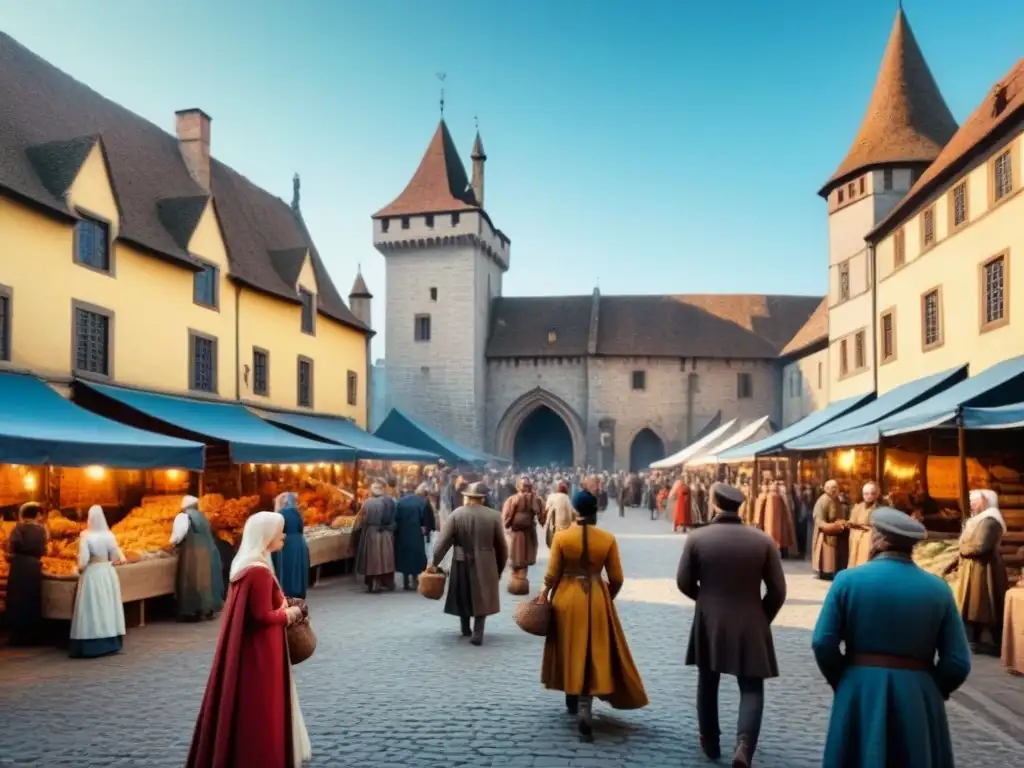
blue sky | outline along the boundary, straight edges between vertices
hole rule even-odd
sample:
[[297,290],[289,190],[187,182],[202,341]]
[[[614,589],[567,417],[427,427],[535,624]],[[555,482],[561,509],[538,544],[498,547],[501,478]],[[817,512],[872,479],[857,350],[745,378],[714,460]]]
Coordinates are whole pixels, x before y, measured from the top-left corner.
[[[607,293],[723,292],[824,293],[828,245],[824,203],[815,193],[843,158],[862,117],[896,9],[896,0],[735,0],[731,2],[572,0],[506,2],[471,0],[218,0],[92,0],[0,0],[2,29],[95,89],[173,132],[173,111],[198,106],[213,115],[213,154],[267,189],[289,200],[293,172],[301,173],[303,213],[342,293],[347,294],[358,263],[376,296],[374,326],[383,329],[384,263],[372,247],[370,215],[398,195],[415,168],[438,121],[438,71],[447,73],[446,119],[467,164],[477,115],[488,158],[486,208],[512,240],[512,263],[505,294],[589,293],[597,281]],[[1024,3],[1008,0],[923,0],[905,0],[905,13],[956,118],[962,121],[1021,55]]]

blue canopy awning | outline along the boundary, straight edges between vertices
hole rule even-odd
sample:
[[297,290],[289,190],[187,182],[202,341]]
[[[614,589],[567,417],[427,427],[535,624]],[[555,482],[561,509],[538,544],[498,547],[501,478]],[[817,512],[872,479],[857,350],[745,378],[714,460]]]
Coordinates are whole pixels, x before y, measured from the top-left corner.
[[981,430],[1009,429],[1024,428],[1024,402],[997,407],[983,408],[965,407],[962,412],[963,424],[966,429]]
[[960,412],[968,407],[977,408],[986,408],[1016,403],[1024,400],[1024,354],[996,364],[915,406],[879,424],[880,433],[887,436],[901,434],[954,424]]
[[959,367],[914,380],[889,391],[863,406],[813,432],[786,444],[787,450],[814,451],[865,444],[864,439],[873,428],[877,432],[876,423],[886,418],[918,404],[966,378],[966,366]]
[[483,466],[493,461],[506,461],[461,445],[426,426],[413,420],[397,409],[392,409],[374,433],[378,437],[403,445],[408,445],[433,454],[452,464],[474,465]]
[[740,459],[778,452],[786,442],[796,439],[840,417],[874,397],[872,392],[834,402],[776,433],[751,444],[736,447],[721,453],[718,457],[721,461]]
[[276,425],[294,430],[314,438],[346,446],[354,450],[359,458],[417,462],[436,462],[438,455],[400,445],[367,432],[349,420],[337,417],[275,412],[253,409],[259,417]]
[[75,467],[97,465],[120,469],[182,468],[199,471],[203,468],[205,445],[149,432],[107,419],[73,404],[36,377],[26,374],[0,373],[0,463]]
[[240,404],[198,400],[78,381],[76,385],[170,427],[207,439],[227,444],[232,462],[245,463],[341,462],[355,460],[355,451],[347,447],[323,443],[302,437],[267,423]]

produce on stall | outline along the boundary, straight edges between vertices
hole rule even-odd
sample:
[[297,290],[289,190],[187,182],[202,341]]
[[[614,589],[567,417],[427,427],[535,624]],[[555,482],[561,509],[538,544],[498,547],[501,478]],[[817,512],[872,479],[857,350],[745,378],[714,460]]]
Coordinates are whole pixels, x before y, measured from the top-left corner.
[[921,568],[937,576],[944,578],[951,583],[955,578],[955,570],[947,570],[957,560],[959,547],[957,540],[944,540],[930,541],[926,540],[915,546],[912,556],[913,561]]

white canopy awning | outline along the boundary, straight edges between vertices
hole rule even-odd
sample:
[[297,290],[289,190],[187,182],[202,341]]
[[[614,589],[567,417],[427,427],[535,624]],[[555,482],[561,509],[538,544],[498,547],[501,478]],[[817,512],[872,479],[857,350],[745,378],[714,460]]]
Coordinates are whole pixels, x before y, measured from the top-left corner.
[[656,469],[669,469],[683,465],[690,458],[706,450],[726,437],[737,423],[735,418],[704,436],[678,452],[663,459],[652,463],[649,468]]
[[705,453],[686,462],[686,466],[701,466],[714,465],[720,463],[718,456],[725,451],[766,436],[771,433],[770,416],[765,416],[747,425]]

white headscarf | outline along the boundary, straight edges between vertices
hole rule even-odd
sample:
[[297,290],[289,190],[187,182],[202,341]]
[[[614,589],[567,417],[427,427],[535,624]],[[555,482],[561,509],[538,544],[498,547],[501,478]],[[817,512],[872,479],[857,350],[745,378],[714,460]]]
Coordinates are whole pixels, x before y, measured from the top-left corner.
[[239,549],[231,564],[229,578],[232,583],[236,581],[251,567],[265,567],[273,573],[273,564],[268,550],[274,539],[284,528],[284,517],[277,512],[261,511],[249,517],[245,524]]
[[180,509],[182,513],[192,508],[197,508],[199,503],[199,499],[191,495],[187,495],[182,498]]
[[971,504],[980,499],[987,505],[983,511],[969,517],[965,524],[962,537],[968,538],[980,522],[987,518],[996,520],[1000,525],[1004,534],[1007,530],[1006,523],[998,507],[998,495],[990,489],[971,490],[969,496]]
[[297,507],[297,503],[295,494],[291,492],[283,492],[276,497],[274,505],[274,512],[279,513],[283,510],[289,507]]
[[93,538],[98,539],[107,537],[116,544],[116,540],[109,527],[101,506],[94,505],[89,508],[87,527],[82,533],[83,537]]

